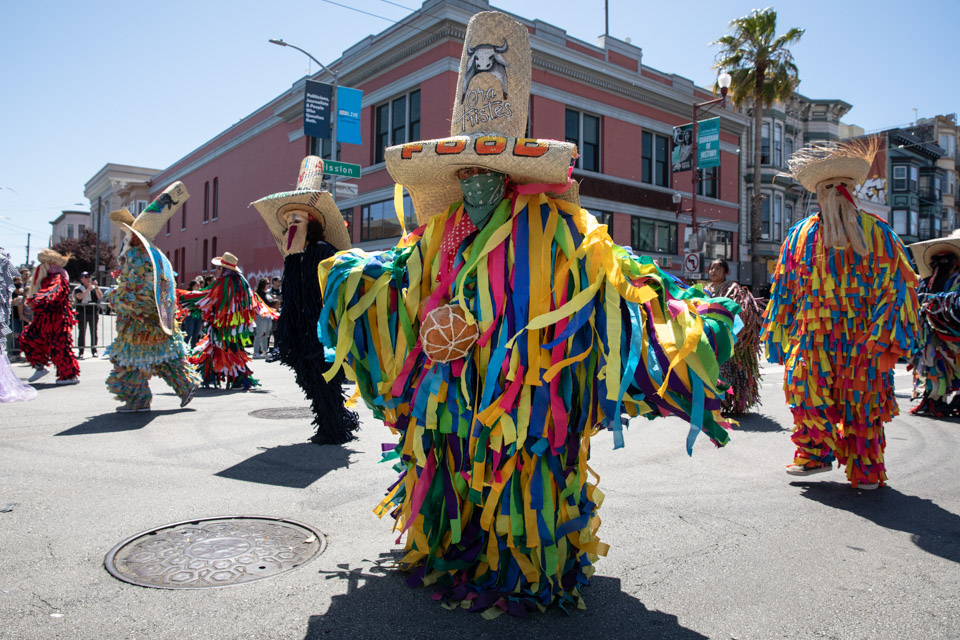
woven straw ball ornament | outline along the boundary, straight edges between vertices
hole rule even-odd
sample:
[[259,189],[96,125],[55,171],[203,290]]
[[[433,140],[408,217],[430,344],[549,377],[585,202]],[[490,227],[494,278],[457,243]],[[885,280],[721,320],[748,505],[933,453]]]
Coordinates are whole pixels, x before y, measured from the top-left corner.
[[446,363],[466,356],[479,337],[478,326],[474,323],[469,323],[461,309],[454,305],[446,305],[437,308],[427,314],[420,328],[420,339],[425,353],[434,361]]

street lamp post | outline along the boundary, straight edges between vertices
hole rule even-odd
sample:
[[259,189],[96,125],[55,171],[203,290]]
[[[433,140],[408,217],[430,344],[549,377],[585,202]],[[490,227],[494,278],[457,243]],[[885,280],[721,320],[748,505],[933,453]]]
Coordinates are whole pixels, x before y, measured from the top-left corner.
[[[691,199],[691,207],[689,211],[691,215],[691,236],[696,244],[698,251],[700,247],[697,235],[698,228],[697,209],[697,198],[699,186],[701,180],[698,167],[698,153],[699,113],[701,109],[705,112],[717,105],[725,106],[725,101],[732,79],[729,73],[724,72],[718,76],[717,81],[721,94],[720,98],[698,103],[693,103],[692,146],[692,157],[693,185]],[[679,193],[675,193],[672,198],[673,202],[677,205],[677,214],[684,212],[681,208],[682,197]]]
[[[304,54],[319,66],[323,70],[332,75],[333,79],[333,85],[330,109],[331,117],[330,127],[331,137],[331,157],[334,161],[339,160],[337,152],[337,144],[336,129],[338,117],[337,106],[338,80],[338,72],[330,69],[318,60],[308,52],[294,45],[288,43],[281,39],[269,39],[270,43],[280,46],[289,47],[299,51]],[[336,200],[336,187],[337,175],[331,173],[331,194],[334,200]],[[323,155],[321,146],[321,156]]]

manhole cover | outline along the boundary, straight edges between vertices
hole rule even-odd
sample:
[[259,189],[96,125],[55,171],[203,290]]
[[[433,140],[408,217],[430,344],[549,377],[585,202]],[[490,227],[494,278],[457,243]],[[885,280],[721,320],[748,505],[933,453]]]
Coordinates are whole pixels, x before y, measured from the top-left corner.
[[198,519],[171,524],[138,534],[121,542],[108,553],[105,559],[105,567],[115,577],[123,581],[145,587],[173,589],[193,589],[232,586],[271,577],[294,569],[305,564],[324,551],[326,543],[322,533],[304,524],[285,519],[255,516],[224,516]]
[[252,411],[247,414],[252,417],[264,419],[276,419],[280,420],[289,419],[313,419],[313,414],[310,407],[290,407],[286,408],[271,408]]

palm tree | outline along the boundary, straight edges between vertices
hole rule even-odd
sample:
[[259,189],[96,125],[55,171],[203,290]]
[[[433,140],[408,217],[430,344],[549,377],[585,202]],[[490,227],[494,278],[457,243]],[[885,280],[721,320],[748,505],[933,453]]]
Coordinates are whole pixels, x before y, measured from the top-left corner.
[[790,99],[799,83],[798,71],[788,47],[800,40],[804,29],[793,28],[780,36],[776,35],[776,12],[772,7],[754,12],[730,22],[730,33],[711,43],[720,47],[714,67],[731,74],[730,98],[735,107],[752,104],[754,121],[753,162],[753,194],[750,206],[750,239],[752,262],[759,262],[757,246],[761,236],[761,221],[763,197],[761,193],[761,130],[763,109]]

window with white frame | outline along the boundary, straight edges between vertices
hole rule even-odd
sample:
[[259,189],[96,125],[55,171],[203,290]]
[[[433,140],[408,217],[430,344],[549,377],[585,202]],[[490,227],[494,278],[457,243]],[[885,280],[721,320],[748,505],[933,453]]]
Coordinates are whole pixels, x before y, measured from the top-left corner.
[[891,212],[891,224],[895,232],[899,235],[907,235],[907,229],[908,211],[904,209],[893,209]]
[[906,191],[907,187],[907,166],[899,165],[895,165],[893,168],[893,191]]
[[909,191],[914,192],[918,192],[919,168],[912,166],[909,169]]
[[770,164],[770,123],[765,121],[762,125],[761,146],[761,159],[760,161],[762,165],[766,165]]
[[794,206],[790,203],[786,203],[784,210],[784,225],[785,229],[789,229],[795,222],[793,218],[794,212]]
[[[386,200],[362,205],[361,210],[362,227],[361,232],[361,241],[366,241],[397,237],[401,235],[401,227],[395,211],[393,198]],[[406,231],[414,229],[417,225],[413,207],[409,195],[405,195],[403,201]]]
[[781,195],[775,194],[773,197],[773,225],[772,240],[779,242],[782,238],[782,204],[783,200]]
[[138,200],[136,204],[136,211],[138,215],[143,212],[146,208],[148,204],[147,200]]
[[946,151],[945,157],[952,158],[955,154],[955,138],[953,134],[944,133],[939,135],[939,146]]
[[706,260],[724,259],[729,260],[733,260],[733,231],[712,230],[708,233],[711,240],[706,247],[705,256]]
[[771,240],[771,227],[770,210],[771,206],[769,194],[762,200],[761,217],[761,239],[766,240]]
[[777,122],[774,126],[774,166],[782,166],[782,125]]
[[600,117],[568,108],[565,112],[565,140],[577,145],[580,155],[577,161],[576,167],[582,169],[596,172],[600,172]]
[[68,224],[67,227],[67,238],[71,239],[74,238],[74,225],[72,224]]
[[784,142],[784,159],[785,163],[788,162],[794,151],[794,142],[792,137],[786,136]]
[[677,254],[678,250],[677,240],[678,232],[678,223],[653,220],[636,216],[631,218],[631,246],[638,252]]
[[375,107],[374,150],[374,164],[384,162],[384,151],[387,147],[421,139],[420,138],[420,89],[392,99]]
[[719,172],[719,167],[712,167],[705,169],[698,169],[700,176],[698,183],[698,195],[714,198],[718,198]]
[[956,176],[955,172],[948,170],[946,174],[947,176],[947,180],[946,195],[955,195],[955,190]]
[[644,130],[641,139],[641,182],[666,187],[670,187],[670,138]]

